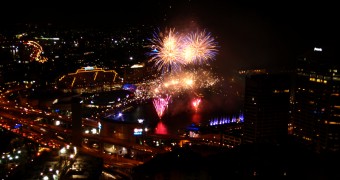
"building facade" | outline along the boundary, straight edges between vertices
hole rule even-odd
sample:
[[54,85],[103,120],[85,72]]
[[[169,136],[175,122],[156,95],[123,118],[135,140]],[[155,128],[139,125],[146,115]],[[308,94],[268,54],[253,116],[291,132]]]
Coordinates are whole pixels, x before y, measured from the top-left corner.
[[85,93],[100,92],[107,91],[111,91],[111,90],[122,86],[121,82],[117,81],[118,77],[118,73],[114,70],[104,70],[103,68],[99,68],[95,66],[87,66],[77,70],[75,73],[70,73],[59,78],[57,82],[57,87],[64,92],[75,92],[80,94]]
[[297,63],[295,87],[293,98],[293,122],[293,136],[300,142],[308,146],[312,149],[318,152],[323,151],[329,151],[334,152],[340,150],[340,98],[339,94],[340,86],[340,72],[339,61],[329,48],[314,48],[313,51],[307,52],[298,59]]
[[287,139],[288,131],[289,107],[289,103],[291,83],[291,75],[288,73],[281,73],[277,74],[257,74],[246,76],[245,91],[244,116],[244,126],[243,143],[281,143]]

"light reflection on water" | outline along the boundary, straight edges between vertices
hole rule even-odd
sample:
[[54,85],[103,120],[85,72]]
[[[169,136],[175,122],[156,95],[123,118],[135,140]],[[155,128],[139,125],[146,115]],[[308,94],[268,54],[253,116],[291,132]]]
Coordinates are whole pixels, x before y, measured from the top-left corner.
[[161,121],[159,121],[156,126],[154,130],[155,134],[160,134],[167,135],[168,133],[167,126]]
[[133,111],[124,114],[125,118],[129,118],[131,120],[144,119],[144,126],[150,130],[149,133],[161,134],[166,135],[177,135],[183,133],[184,129],[192,124],[201,125],[209,125],[210,121],[215,118],[220,117],[226,117],[226,111],[194,111],[191,109],[182,107],[182,109],[174,106],[169,106],[164,113],[163,117],[160,119],[157,114],[152,103],[147,103],[140,105],[136,106]]

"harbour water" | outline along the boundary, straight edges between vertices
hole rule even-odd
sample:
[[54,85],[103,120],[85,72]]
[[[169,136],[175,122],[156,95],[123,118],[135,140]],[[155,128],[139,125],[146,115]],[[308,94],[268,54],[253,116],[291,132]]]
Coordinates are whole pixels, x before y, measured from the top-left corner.
[[174,101],[169,103],[169,104],[165,110],[163,116],[161,117],[158,116],[155,108],[151,101],[140,105],[139,105],[129,112],[123,113],[124,119],[130,121],[134,121],[138,119],[143,119],[145,127],[148,127],[153,133],[158,134],[163,134],[174,135],[184,132],[185,128],[193,124],[197,126],[208,126],[215,122],[219,120],[227,122],[227,120],[232,121],[236,121],[236,119],[243,118],[242,116],[241,109],[232,112],[222,109],[217,109],[213,112],[210,108],[208,112],[204,106],[206,104],[202,104],[198,109],[194,109],[190,107],[190,102],[186,102],[180,101],[176,102]]

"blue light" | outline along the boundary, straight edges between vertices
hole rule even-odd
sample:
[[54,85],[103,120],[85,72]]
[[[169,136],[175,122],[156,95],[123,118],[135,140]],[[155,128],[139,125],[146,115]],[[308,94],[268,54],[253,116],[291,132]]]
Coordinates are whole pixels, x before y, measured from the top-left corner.
[[17,124],[13,127],[16,129],[17,129],[23,126],[22,125],[22,124]]
[[199,130],[199,126],[198,128],[195,124],[192,124],[186,128],[187,130],[192,131],[198,131]]

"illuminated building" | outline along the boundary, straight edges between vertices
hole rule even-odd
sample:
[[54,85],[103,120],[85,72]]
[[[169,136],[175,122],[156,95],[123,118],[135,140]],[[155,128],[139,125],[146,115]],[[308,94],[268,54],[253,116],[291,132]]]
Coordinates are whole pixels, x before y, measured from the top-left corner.
[[239,69],[238,74],[243,75],[258,74],[262,74],[267,73],[266,69],[248,69],[246,70],[240,70]]
[[91,92],[95,92],[108,91],[116,87],[121,87],[121,86],[120,82],[117,82],[118,73],[116,71],[112,70],[105,70],[101,68],[98,68],[94,66],[87,66],[77,70],[75,73],[70,73],[59,78],[57,84],[58,88],[62,89],[65,92],[74,92],[81,93],[86,92],[90,93]]
[[138,64],[134,64],[130,66],[127,66],[122,69],[123,70],[124,82],[127,83],[132,83],[132,84],[140,82],[146,80],[144,79],[148,79],[148,76],[153,73],[149,73],[152,72],[152,68],[151,70],[150,67],[145,66],[145,64],[144,63],[140,63]]
[[340,151],[340,98],[339,94],[340,88],[340,71],[339,60],[332,53],[331,49],[317,47],[302,56],[297,62],[295,91],[293,102],[294,107],[292,116],[293,128],[293,134],[299,141],[317,151]]
[[246,77],[245,92],[244,115],[244,126],[243,143],[280,143],[287,139],[288,134],[289,104],[291,81],[291,75],[284,73],[279,73],[275,74],[255,74]]

